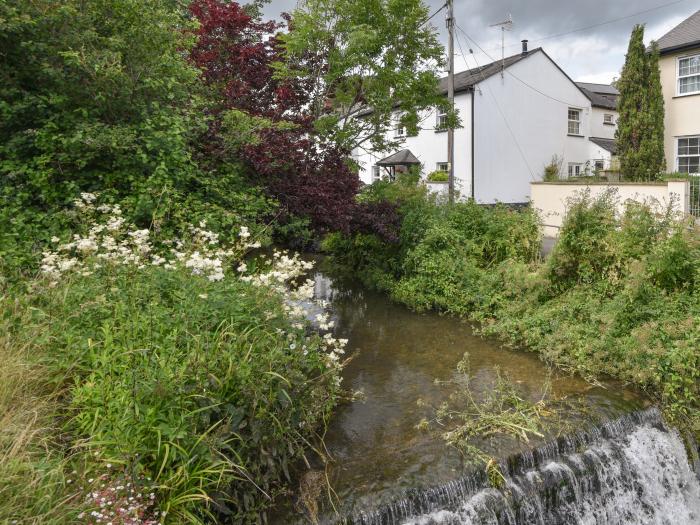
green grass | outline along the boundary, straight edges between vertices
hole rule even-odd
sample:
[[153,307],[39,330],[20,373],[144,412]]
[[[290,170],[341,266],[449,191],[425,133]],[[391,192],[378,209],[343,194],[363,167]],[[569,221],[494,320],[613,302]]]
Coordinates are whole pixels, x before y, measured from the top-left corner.
[[[143,524],[158,511],[167,511],[167,523],[197,523],[222,510],[237,522],[255,522],[274,497],[284,491],[294,465],[315,441],[334,404],[338,388],[333,371],[327,365],[320,338],[292,327],[279,294],[233,278],[214,283],[185,271],[125,266],[107,268],[88,275],[65,276],[55,288],[40,280],[23,293],[7,294],[2,301],[2,365],[0,369],[0,408],[3,412],[0,458],[0,522],[43,523],[78,523],[77,513],[96,508],[88,492],[132,481],[143,494]],[[153,503],[145,497],[151,491],[156,495]]]

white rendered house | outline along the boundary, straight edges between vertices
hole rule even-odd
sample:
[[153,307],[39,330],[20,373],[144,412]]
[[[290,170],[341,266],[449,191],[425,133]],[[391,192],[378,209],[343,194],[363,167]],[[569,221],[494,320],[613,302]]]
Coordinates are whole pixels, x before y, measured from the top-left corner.
[[[595,137],[613,139],[617,113],[610,109],[593,107],[590,93],[580,87],[540,48],[529,51],[524,40],[523,51],[519,54],[455,75],[455,105],[463,126],[455,131],[455,186],[462,198],[472,198],[481,203],[523,203],[529,199],[530,182],[542,179],[545,167],[556,157],[561,163],[561,177],[583,175],[594,169],[596,160],[602,160],[605,168],[609,167],[610,152],[588,139]],[[442,115],[433,110],[421,115],[418,135],[405,137],[405,129],[397,125],[390,138],[402,137],[403,143],[397,151],[378,153],[369,149],[357,148],[352,155],[360,167],[359,174],[363,182],[370,183],[389,172],[387,164],[396,158],[420,162],[424,174],[447,168],[447,134],[441,126]],[[607,113],[613,113],[613,124],[605,127],[602,120]],[[441,91],[446,93],[447,81],[444,77],[440,83]]]

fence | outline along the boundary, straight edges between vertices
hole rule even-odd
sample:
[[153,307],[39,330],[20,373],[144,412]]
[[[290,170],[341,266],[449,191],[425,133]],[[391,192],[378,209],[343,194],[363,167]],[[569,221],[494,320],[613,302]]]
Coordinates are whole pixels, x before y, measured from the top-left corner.
[[689,176],[688,183],[689,181],[689,208],[688,212],[697,218],[700,218],[700,175],[695,175],[693,176]]
[[539,211],[543,219],[545,236],[556,237],[562,224],[569,199],[587,190],[593,198],[612,189],[617,195],[620,212],[628,200],[655,203],[664,207],[671,205],[676,213],[683,216],[691,213],[697,217],[700,216],[700,177],[693,177],[685,180],[671,180],[660,182],[592,182],[579,181],[573,182],[562,181],[552,182],[531,182],[531,199],[533,207]]

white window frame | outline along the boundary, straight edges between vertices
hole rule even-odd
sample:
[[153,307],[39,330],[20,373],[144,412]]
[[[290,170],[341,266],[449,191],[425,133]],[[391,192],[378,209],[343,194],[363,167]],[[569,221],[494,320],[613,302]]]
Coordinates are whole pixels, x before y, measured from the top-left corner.
[[[567,134],[574,136],[582,136],[581,131],[581,121],[582,109],[578,108],[569,107],[567,114]],[[571,132],[571,127],[572,123],[576,125],[576,132]],[[576,119],[571,119],[571,115],[572,111],[576,113],[577,117]]]
[[[676,137],[676,171],[681,172],[680,166],[680,162],[681,158],[698,158],[698,172],[684,172],[682,173],[696,174],[700,174],[700,135],[692,136]],[[680,143],[681,140],[690,140],[693,139],[698,140],[697,153],[689,154],[691,153],[681,154],[679,153]]]
[[449,170],[449,166],[448,162],[437,162],[436,165],[436,171],[441,171],[448,172]]
[[[687,96],[691,95],[700,94],[700,70],[696,73],[692,73],[681,75],[681,61],[686,60],[693,59],[697,59],[700,67],[700,54],[695,54],[693,55],[689,55],[678,57],[676,61],[676,96]],[[694,77],[698,77],[698,89],[690,92],[682,93],[681,90],[681,79],[688,78],[692,78]]]
[[371,182],[373,183],[379,181],[381,178],[381,167],[377,165],[373,165],[371,170]]
[[614,115],[612,114],[604,114],[604,116],[603,123],[609,125],[614,125]]
[[575,163],[569,162],[567,172],[569,178],[574,177],[578,177],[585,173],[584,164],[582,163]]
[[440,108],[436,108],[436,130],[441,131],[446,129],[447,125],[447,112]]
[[406,127],[400,122],[400,118],[399,117],[396,124],[394,136],[397,138],[404,138],[407,136]]

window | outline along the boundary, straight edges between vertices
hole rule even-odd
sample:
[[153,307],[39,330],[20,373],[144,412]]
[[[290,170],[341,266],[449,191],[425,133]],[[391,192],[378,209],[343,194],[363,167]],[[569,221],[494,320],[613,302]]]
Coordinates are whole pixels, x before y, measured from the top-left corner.
[[594,169],[597,171],[603,170],[604,168],[604,160],[599,159],[594,161]]
[[442,108],[437,108],[436,113],[437,118],[436,119],[436,130],[442,130],[447,128],[447,114]]
[[681,95],[700,93],[700,55],[697,55],[678,59],[678,94]]
[[583,171],[583,164],[579,163],[569,163],[568,166],[568,176],[571,177],[577,177],[581,175]]
[[380,166],[376,165],[375,165],[373,166],[372,167],[372,180],[371,178],[372,183],[373,183],[380,180]]
[[612,114],[604,114],[604,124],[609,125],[613,125],[614,123],[614,115]]
[[580,115],[581,111],[578,109],[569,108],[568,113],[568,135],[580,135]]
[[700,136],[695,137],[690,137],[678,138],[677,159],[678,171],[684,173],[690,173],[695,174],[700,173]]
[[449,170],[447,162],[439,162],[437,163],[436,164],[436,171],[441,171],[446,172]]
[[395,137],[405,137],[406,135],[406,129],[404,125],[399,122],[398,122],[396,127],[395,130]]

